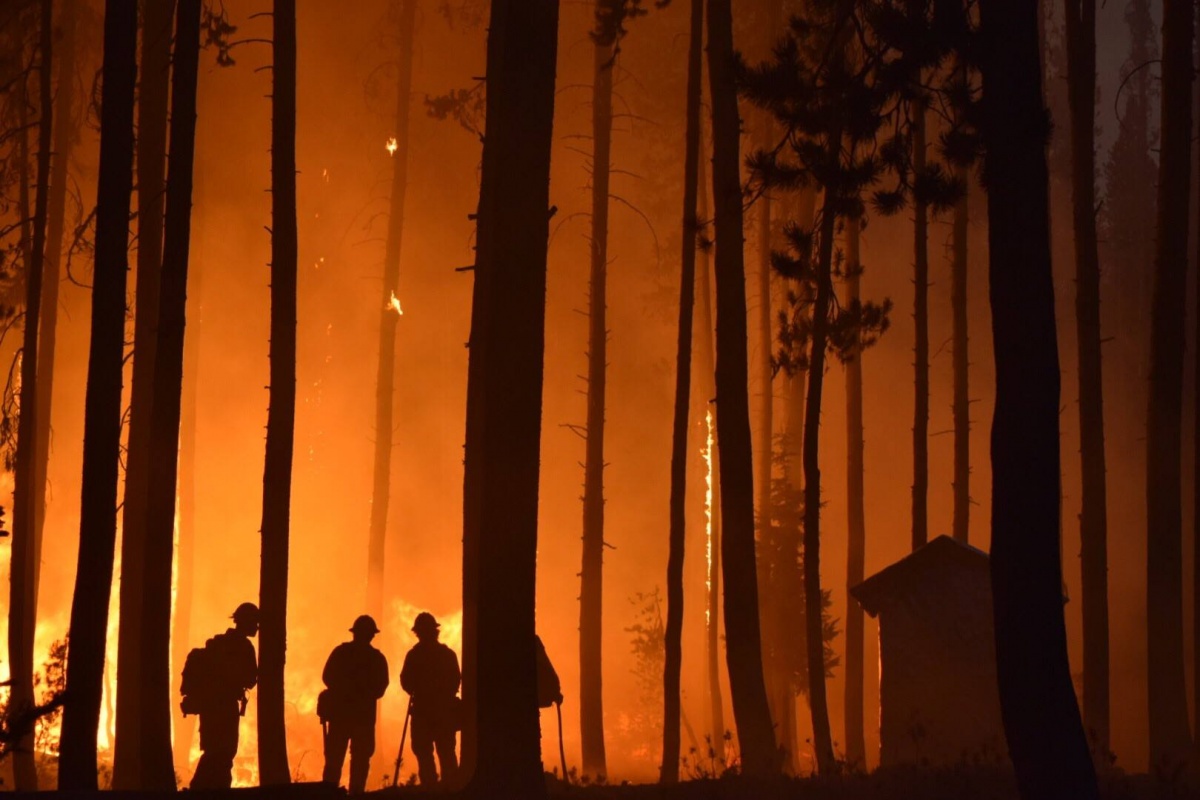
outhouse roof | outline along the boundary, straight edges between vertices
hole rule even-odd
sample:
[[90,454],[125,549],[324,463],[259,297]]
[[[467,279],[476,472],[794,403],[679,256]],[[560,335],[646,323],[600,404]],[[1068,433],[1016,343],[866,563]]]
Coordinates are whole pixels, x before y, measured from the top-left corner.
[[956,572],[981,571],[986,575],[988,568],[988,554],[981,550],[944,535],[936,538],[852,588],[849,592],[873,618],[890,600],[903,595],[911,594],[914,590],[930,583],[949,580]]

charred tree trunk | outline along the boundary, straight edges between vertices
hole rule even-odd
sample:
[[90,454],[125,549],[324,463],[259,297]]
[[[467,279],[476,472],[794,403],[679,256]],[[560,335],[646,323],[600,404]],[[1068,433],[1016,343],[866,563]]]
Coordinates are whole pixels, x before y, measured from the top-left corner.
[[[8,712],[28,712],[35,704],[33,670],[37,604],[38,545],[35,465],[41,458],[36,449],[36,421],[40,386],[37,375],[39,322],[46,244],[53,116],[52,79],[53,8],[51,0],[41,0],[39,30],[39,110],[36,191],[31,242],[25,267],[25,303],[20,378],[21,377],[14,489],[8,644],[11,686]],[[14,754],[14,784],[18,790],[36,790],[38,786],[33,735],[31,731],[17,743]]]
[[60,790],[97,791],[97,733],[101,703],[109,603],[115,547],[126,279],[133,158],[133,116],[136,75],[137,7],[133,0],[107,0],[105,8],[100,158],[90,348],[85,404],[79,564],[88,566],[76,572],[69,631],[70,641],[66,680],[67,701],[64,709],[59,764]]
[[[953,538],[965,544],[969,541],[970,493],[970,422],[968,324],[968,285],[969,169],[959,166],[954,173],[964,189],[953,208],[951,283],[953,382],[953,428],[954,432],[953,495],[953,511],[952,532]],[[964,81],[969,79],[964,67],[963,72]]]
[[1165,0],[1163,14],[1162,108],[1158,190],[1158,219],[1154,266],[1153,314],[1151,319],[1150,384],[1147,424],[1147,617],[1149,685],[1150,756],[1152,767],[1172,767],[1190,757],[1189,725],[1185,697],[1183,626],[1181,444],[1182,396],[1189,195],[1193,13],[1192,4],[1175,0]]
[[142,630],[142,731],[144,738],[142,756],[142,787],[149,789],[175,789],[171,744],[171,587],[184,352],[184,338],[195,144],[196,104],[200,34],[201,0],[179,0],[172,75],[170,138],[164,238],[151,421],[143,605],[140,618]]
[[296,0],[275,0],[273,18],[274,70],[271,163],[272,199],[271,264],[270,386],[264,471],[260,589],[261,622],[259,651],[258,722],[260,783],[265,786],[290,783],[290,770],[286,749],[284,672],[286,656],[286,632],[291,484],[294,441],[296,370],[297,245],[295,132],[296,127]]
[[141,616],[146,604],[146,563],[152,420],[164,217],[169,80],[171,59],[171,26],[175,1],[153,2],[142,1],[143,23],[141,42],[141,67],[137,114],[136,160],[138,209],[138,241],[135,291],[134,350],[122,519],[119,618],[131,623],[118,628],[116,716],[117,737],[114,745],[113,788],[120,790],[146,789],[143,760],[148,748],[161,746],[144,735],[143,697],[147,688],[143,671],[150,667],[143,660]]
[[715,209],[715,264],[717,283],[717,346],[716,381],[721,470],[720,490],[725,521],[721,547],[725,581],[726,649],[733,705],[744,771],[753,777],[778,773],[778,759],[763,676],[755,552],[753,474],[747,389],[746,320],[742,195],[739,168],[739,123],[735,82],[731,0],[710,0],[708,7],[708,50],[713,132],[713,190]]
[[416,0],[394,0],[393,5],[399,20],[399,56],[397,86],[397,109],[395,126],[396,148],[392,153],[393,165],[390,212],[387,233],[380,311],[379,357],[377,380],[373,484],[369,538],[367,593],[367,610],[378,619],[383,616],[385,549],[389,503],[393,433],[394,379],[396,351],[396,335],[399,313],[391,304],[399,282],[408,171],[409,125]]
[[493,0],[488,38],[486,122],[479,209],[469,371],[464,510],[464,547],[474,557],[464,560],[464,600],[474,600],[476,766],[467,793],[477,797],[544,797],[536,682],[535,601],[540,430],[543,371],[546,267],[549,218],[549,182],[558,22],[558,0]]
[[984,143],[986,150],[985,174],[989,191],[989,275],[996,373],[996,401],[992,432],[993,493],[991,566],[998,681],[1007,741],[1022,798],[1094,798],[1099,795],[1069,672],[1061,587],[1059,504],[1060,472],[1059,437],[1060,386],[1050,248],[1046,145],[1048,119],[1042,95],[1037,29],[1039,4],[1033,0],[986,0],[981,5]]
[[[914,204],[914,269],[915,375],[915,404],[913,434],[912,537],[913,551],[928,541],[928,467],[929,373],[928,293],[929,281],[928,246],[928,210],[926,200],[918,192]],[[926,108],[923,100],[914,100],[912,106],[912,166],[915,174],[920,177],[926,166]]]
[[[710,245],[700,246],[698,257],[697,282],[700,320],[698,325],[701,369],[705,432],[707,538],[706,543],[706,665],[712,746],[715,760],[724,761],[724,735],[723,696],[720,679],[720,535],[719,468],[718,445],[714,434],[715,358],[713,347],[715,327],[713,323]],[[698,219],[707,225],[709,214],[708,191],[704,158],[697,157]]]
[[1076,276],[1076,312],[1078,345],[1082,502],[1080,520],[1084,642],[1083,717],[1094,752],[1103,760],[1109,751],[1109,704],[1106,473],[1104,433],[1100,303],[1100,276],[1097,245],[1095,183],[1095,124],[1096,20],[1095,0],[1068,0],[1066,8],[1066,36],[1068,52],[1068,87],[1071,118],[1072,186]]
[[671,467],[669,551],[667,577],[667,614],[665,630],[663,747],[660,774],[662,784],[673,784],[679,781],[680,751],[682,636],[684,613],[684,560],[685,552],[688,446],[691,400],[693,321],[696,275],[696,255],[698,233],[697,210],[704,1],[691,0],[685,118],[684,189],[682,223],[681,280]]
[[[604,528],[604,502],[603,489],[607,346],[606,304],[608,215],[611,155],[613,72],[617,51],[616,43],[601,37],[594,45],[594,79],[592,97],[592,129],[594,148],[592,163],[592,214],[586,431],[580,608],[580,712],[583,774],[602,779],[607,773],[603,719],[602,676],[602,619]],[[598,0],[595,11],[598,23],[613,0]]]
[[[851,589],[863,581],[865,564],[864,436],[863,421],[862,348],[856,347],[846,366],[847,422],[847,462],[848,532],[847,590]],[[864,620],[862,607],[852,600],[848,603],[846,621],[846,683],[844,700],[846,760],[851,768],[866,769],[866,753],[863,718],[864,712]],[[860,263],[859,248],[860,219],[851,217],[845,223],[845,264],[848,304],[852,306],[860,300]]]

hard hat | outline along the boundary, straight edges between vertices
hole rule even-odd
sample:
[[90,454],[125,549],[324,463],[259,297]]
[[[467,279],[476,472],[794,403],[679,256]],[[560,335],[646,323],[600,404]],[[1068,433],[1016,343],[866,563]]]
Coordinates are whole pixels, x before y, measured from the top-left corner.
[[412,630],[416,633],[420,633],[426,631],[432,632],[440,629],[440,625],[432,614],[428,612],[420,612],[416,618]]
[[380,632],[373,618],[369,615],[360,615],[354,622],[349,631],[356,633],[363,631],[373,634],[377,634]]
[[238,623],[243,621],[252,622],[258,625],[260,616],[259,608],[253,603],[245,602],[238,606],[232,615],[232,619]]

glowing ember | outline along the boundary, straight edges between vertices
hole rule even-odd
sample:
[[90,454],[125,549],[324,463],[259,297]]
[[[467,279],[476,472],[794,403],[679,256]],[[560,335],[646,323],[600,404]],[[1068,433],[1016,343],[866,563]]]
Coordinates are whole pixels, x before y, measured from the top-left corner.
[[[712,586],[713,534],[713,466],[714,424],[712,410],[707,410],[706,415],[707,434],[705,446],[702,451],[706,469],[705,478],[706,557],[706,590],[711,593]],[[710,610],[706,604],[706,625],[711,625]]]
[[403,315],[403,311],[400,303],[394,291],[392,291],[389,302],[385,307],[385,310],[394,310],[399,315]]
[[398,148],[398,143],[396,137],[390,137],[387,142],[385,146],[390,155],[394,156],[395,153]]

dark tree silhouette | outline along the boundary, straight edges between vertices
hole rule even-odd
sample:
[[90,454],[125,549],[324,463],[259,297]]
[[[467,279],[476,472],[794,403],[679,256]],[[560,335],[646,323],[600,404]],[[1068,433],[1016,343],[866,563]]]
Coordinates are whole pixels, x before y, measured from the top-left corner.
[[142,632],[142,731],[144,738],[142,758],[142,786],[149,789],[172,789],[175,785],[171,746],[171,588],[184,353],[184,335],[191,221],[201,7],[201,0],[179,0],[171,85],[171,111],[164,242],[161,275],[151,425],[143,605],[140,617]]
[[66,692],[60,749],[59,788],[63,790],[97,790],[96,740],[101,702],[109,602],[115,546],[126,278],[133,157],[133,117],[136,74],[137,6],[133,0],[107,0],[105,6],[100,158],[89,361],[85,403],[79,563],[87,568],[77,570],[70,618]]
[[464,646],[472,653],[470,678],[464,682],[464,752],[474,753],[474,772],[467,791],[477,797],[544,797],[536,680],[535,602],[538,492],[547,251],[549,223],[549,179],[558,29],[558,0],[493,0],[488,36],[486,122],[482,164],[468,377],[464,491],[464,612]]
[[270,356],[270,387],[263,485],[262,538],[260,577],[261,625],[259,639],[258,731],[260,783],[265,786],[289,783],[290,779],[285,726],[285,688],[286,632],[291,485],[294,440],[296,369],[297,252],[295,131],[296,125],[296,0],[275,0],[272,18],[274,57],[272,104],[271,179],[272,190]]
[[[915,341],[914,353],[915,397],[913,433],[912,536],[912,550],[916,549],[928,542],[928,437],[930,388],[929,383],[929,319],[928,300],[929,278],[928,245],[928,202],[921,192],[914,191],[914,307]],[[926,99],[917,97],[910,102],[912,151],[911,162],[914,173],[919,176],[926,170]]]
[[[857,341],[860,337],[855,333],[850,356],[846,363],[847,431],[847,497],[848,501],[847,590],[857,586],[865,578],[865,540],[864,455],[862,353]],[[852,768],[866,768],[866,753],[864,725],[864,619],[862,606],[850,601],[847,607],[846,620],[844,717],[845,721],[845,759]],[[847,308],[860,304],[860,218],[851,217],[846,220],[844,235]]]
[[763,676],[755,554],[753,472],[749,418],[742,191],[739,170],[739,124],[730,0],[710,0],[707,11],[709,68],[713,134],[713,193],[715,209],[715,263],[717,294],[716,382],[721,471],[720,489],[723,513],[722,556],[725,582],[726,652],[736,726],[745,773],[756,777],[778,772],[778,758]]
[[1100,311],[1100,273],[1097,246],[1095,180],[1095,125],[1096,17],[1095,0],[1068,0],[1066,7],[1066,33],[1072,164],[1073,221],[1076,269],[1076,315],[1079,368],[1080,452],[1082,468],[1082,492],[1080,521],[1084,642],[1083,717],[1095,752],[1103,758],[1109,750],[1108,587],[1107,574],[1107,510]]
[[[14,488],[8,644],[11,688],[9,705],[15,715],[27,714],[35,705],[33,678],[34,638],[36,623],[38,557],[41,551],[38,543],[35,464],[42,457],[37,451],[36,422],[40,385],[37,378],[40,312],[46,246],[53,116],[52,81],[53,6],[51,0],[41,0],[38,30],[39,70],[39,108],[36,192],[31,243],[25,265],[25,306],[21,358],[21,379]],[[19,790],[37,790],[37,780],[33,733],[31,729],[17,744],[14,754],[14,783]]]
[[164,221],[169,82],[171,59],[171,29],[175,0],[144,5],[137,115],[136,163],[138,208],[137,223],[137,264],[135,290],[134,349],[122,521],[119,615],[127,624],[119,626],[117,653],[116,740],[114,744],[113,789],[125,790],[146,788],[144,758],[150,749],[163,747],[144,733],[143,699],[147,688],[143,672],[152,667],[143,660],[141,617],[147,603],[148,570],[163,568],[161,564],[147,565],[148,535],[148,497],[150,476],[152,411],[155,398],[155,371]]
[[1033,0],[981,0],[983,136],[986,154],[984,177],[989,194],[989,277],[996,376],[996,400],[991,442],[993,486],[991,566],[998,678],[1004,727],[1022,798],[1094,798],[1099,795],[1069,673],[1061,587],[1060,541],[1059,372],[1050,250],[1046,145],[1049,121],[1043,99],[1038,51],[1038,3]]
[[697,205],[704,0],[691,0],[685,111],[684,190],[682,222],[681,280],[670,484],[669,543],[667,578],[667,613],[665,631],[663,749],[660,771],[661,781],[666,784],[678,783],[680,763],[680,690],[684,609],[683,569],[685,552],[688,445],[691,399],[693,320],[696,277],[695,265],[698,236]]
[[1193,4],[1166,0],[1163,7],[1161,132],[1162,136],[1158,176],[1158,214],[1150,340],[1150,377],[1146,443],[1147,553],[1147,638],[1148,650],[1150,758],[1154,766],[1171,766],[1190,757],[1189,723],[1185,697],[1183,625],[1181,437],[1190,163]]
[[[964,188],[953,208],[951,282],[953,393],[952,407],[954,438],[952,535],[957,540],[967,544],[969,538],[970,496],[970,427],[968,309],[968,271],[969,192],[967,188],[970,173],[967,164],[955,164],[954,181]],[[956,66],[957,79],[970,100],[970,75],[964,62]],[[954,128],[960,130],[966,124],[965,115],[960,109],[955,115]]]
[[395,131],[395,148],[392,152],[393,166],[390,212],[388,222],[380,312],[380,330],[376,401],[373,482],[369,537],[367,596],[367,611],[377,618],[382,617],[384,605],[383,594],[385,549],[390,492],[391,462],[393,442],[394,380],[397,324],[399,320],[398,310],[391,305],[399,280],[408,174],[409,131],[415,20],[417,0],[393,0],[393,11],[399,22],[399,42]]

